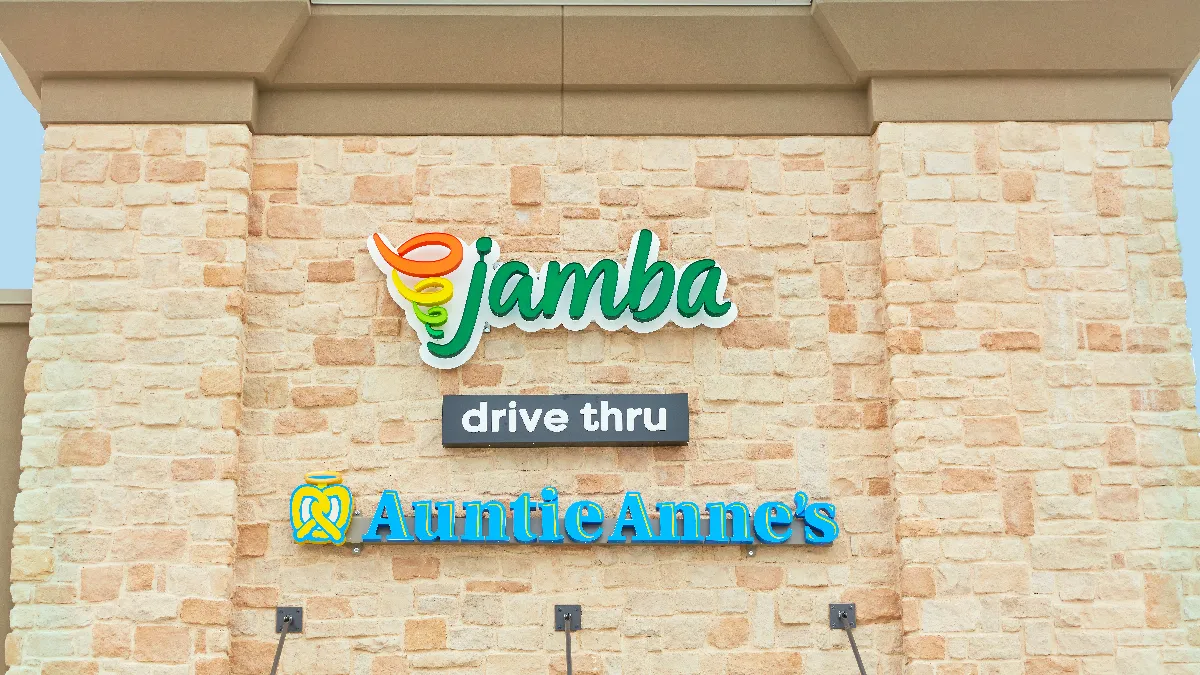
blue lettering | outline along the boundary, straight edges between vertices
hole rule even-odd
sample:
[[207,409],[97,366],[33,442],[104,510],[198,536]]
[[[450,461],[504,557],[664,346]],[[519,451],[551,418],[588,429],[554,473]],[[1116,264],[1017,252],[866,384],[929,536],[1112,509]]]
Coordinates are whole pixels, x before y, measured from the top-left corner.
[[[502,502],[492,500],[487,502],[475,501],[464,503],[465,517],[462,539],[465,542],[486,542],[493,543],[508,542],[507,529],[507,508]],[[483,532],[483,517],[486,512],[488,523],[488,531],[486,536]]]
[[[754,528],[756,537],[765,544],[779,544],[787,541],[792,537],[791,523],[794,517],[793,512],[783,502],[767,502],[760,505],[756,510],[754,516]],[[787,525],[782,532],[775,532],[774,525]]]
[[[609,539],[610,542],[629,542],[649,542],[655,539],[644,502],[639,492],[628,492],[623,500],[614,529]],[[634,532],[631,540],[627,537],[623,531],[628,528],[633,528]]]
[[[663,542],[696,543],[704,541],[700,534],[700,509],[694,502],[663,502],[656,505],[660,518],[659,535],[655,540]],[[682,528],[678,521],[682,518]]]
[[559,515],[558,492],[554,487],[546,487],[541,491],[542,502],[540,509],[542,514],[541,523],[541,533],[537,539],[538,543],[560,543],[565,540],[560,530]]
[[584,525],[599,525],[603,523],[604,517],[603,509],[598,503],[590,501],[573,502],[566,510],[564,520],[566,536],[576,543],[594,543],[603,536],[602,527],[598,528],[594,532],[589,532],[585,529]]
[[732,519],[731,533],[728,540],[730,543],[747,544],[753,544],[754,540],[751,536],[751,517],[749,509],[746,504],[739,502],[735,502],[727,505],[726,507],[730,514]]
[[531,510],[536,507],[536,503],[532,501],[528,493],[524,493],[511,503],[514,519],[514,538],[521,543],[532,543],[537,537],[531,532]]
[[388,527],[387,542],[413,541],[413,539],[407,528],[399,501],[398,494],[395,490],[385,490],[381,495],[376,511],[367,530],[362,537],[362,542],[379,542],[383,540],[379,533],[379,527]]
[[454,533],[454,502],[450,501],[436,503],[437,521],[437,527],[435,532],[432,526],[434,504],[431,500],[413,502],[414,514],[414,533],[417,540],[423,542],[439,541],[448,542],[455,542],[459,539]]
[[823,545],[832,544],[841,530],[835,520],[836,512],[834,505],[827,503],[818,502],[810,505],[804,510],[805,530],[805,541],[810,544]]

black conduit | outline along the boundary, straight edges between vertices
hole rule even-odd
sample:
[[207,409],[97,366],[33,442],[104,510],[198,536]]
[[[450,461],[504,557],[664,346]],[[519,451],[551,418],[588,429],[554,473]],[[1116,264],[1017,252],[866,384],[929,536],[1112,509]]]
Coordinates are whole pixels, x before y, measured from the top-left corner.
[[572,655],[571,651],[572,647],[571,640],[571,616],[569,613],[564,616],[564,622],[566,646],[566,675],[573,675],[572,659]]
[[270,675],[276,675],[285,639],[289,631],[292,618],[290,615],[284,617],[282,621],[283,625],[280,637],[274,657],[273,663],[271,668]]
[[842,627],[847,633],[852,650],[855,657],[860,675],[866,675],[865,668],[855,641],[852,630],[848,621],[848,613],[843,610],[838,615],[841,620]]

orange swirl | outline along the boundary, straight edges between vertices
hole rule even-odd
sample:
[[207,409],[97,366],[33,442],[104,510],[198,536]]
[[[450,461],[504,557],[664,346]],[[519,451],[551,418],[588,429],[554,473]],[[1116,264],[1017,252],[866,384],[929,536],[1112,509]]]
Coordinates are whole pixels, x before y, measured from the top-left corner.
[[[383,241],[377,232],[372,238],[379,253],[386,263],[397,271],[408,276],[420,278],[439,277],[454,271],[461,265],[463,258],[463,250],[461,242],[454,236],[443,233],[427,233],[415,236],[404,242],[393,253]],[[414,261],[403,256],[425,246],[442,246],[449,249],[449,253],[441,259],[430,261]]]
[[[378,252],[387,264],[392,267],[391,280],[397,292],[411,303],[416,317],[426,328],[431,337],[438,340],[445,334],[438,328],[448,321],[448,311],[442,306],[452,300],[454,289],[453,284],[442,276],[452,272],[460,266],[463,258],[462,244],[456,237],[443,233],[429,233],[418,235],[406,241],[394,252],[387,247],[378,233],[372,237]],[[447,255],[435,261],[414,261],[403,256],[425,246],[442,246],[450,250]],[[407,287],[400,278],[400,273],[422,279],[411,288]]]

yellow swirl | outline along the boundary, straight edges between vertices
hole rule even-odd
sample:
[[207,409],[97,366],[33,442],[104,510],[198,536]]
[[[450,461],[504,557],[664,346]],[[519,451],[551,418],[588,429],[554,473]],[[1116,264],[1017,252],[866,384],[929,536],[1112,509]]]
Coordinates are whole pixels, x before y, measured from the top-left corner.
[[[393,284],[402,297],[410,301],[417,318],[425,327],[430,336],[435,339],[440,339],[445,336],[440,327],[448,321],[449,315],[447,310],[440,306],[452,300],[454,287],[448,279],[437,277],[419,280],[412,289],[405,285],[397,272],[393,271],[391,275]],[[436,286],[437,290],[428,292],[425,291]]]
[[[458,268],[462,260],[462,245],[456,237],[442,233],[427,233],[411,238],[393,252],[378,234],[374,235],[373,241],[379,254],[392,269],[391,280],[397,292],[411,303],[415,316],[425,327],[431,337],[439,339],[445,336],[439,327],[448,321],[448,311],[442,306],[452,299],[454,288],[450,280],[438,275],[447,274]],[[404,257],[407,253],[426,246],[442,246],[450,250],[442,259],[431,261],[414,261]],[[402,270],[407,276],[422,277],[412,288],[406,287],[399,274]]]
[[[419,281],[410,289],[402,282],[399,275],[396,271],[392,271],[392,280],[398,292],[406,299],[413,303],[429,307],[442,305],[448,302],[453,296],[454,285],[447,278],[439,277],[423,279]],[[424,292],[431,287],[438,287],[438,291]]]

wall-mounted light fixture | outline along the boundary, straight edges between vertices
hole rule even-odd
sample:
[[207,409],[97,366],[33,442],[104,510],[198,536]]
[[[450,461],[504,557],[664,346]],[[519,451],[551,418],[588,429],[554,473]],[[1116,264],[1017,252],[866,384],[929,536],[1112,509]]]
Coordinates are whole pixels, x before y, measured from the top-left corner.
[[303,609],[299,607],[276,607],[276,631],[280,636],[274,657],[270,675],[276,675],[286,637],[290,633],[297,633],[302,632],[303,624]]
[[581,605],[554,605],[555,630],[565,632],[565,643],[566,675],[573,675],[572,656],[572,642],[571,638],[572,632],[581,629]]
[[865,668],[855,641],[852,630],[856,625],[856,607],[854,603],[831,603],[829,607],[830,615],[830,628],[836,630],[846,630],[851,648],[861,675],[866,675]]

